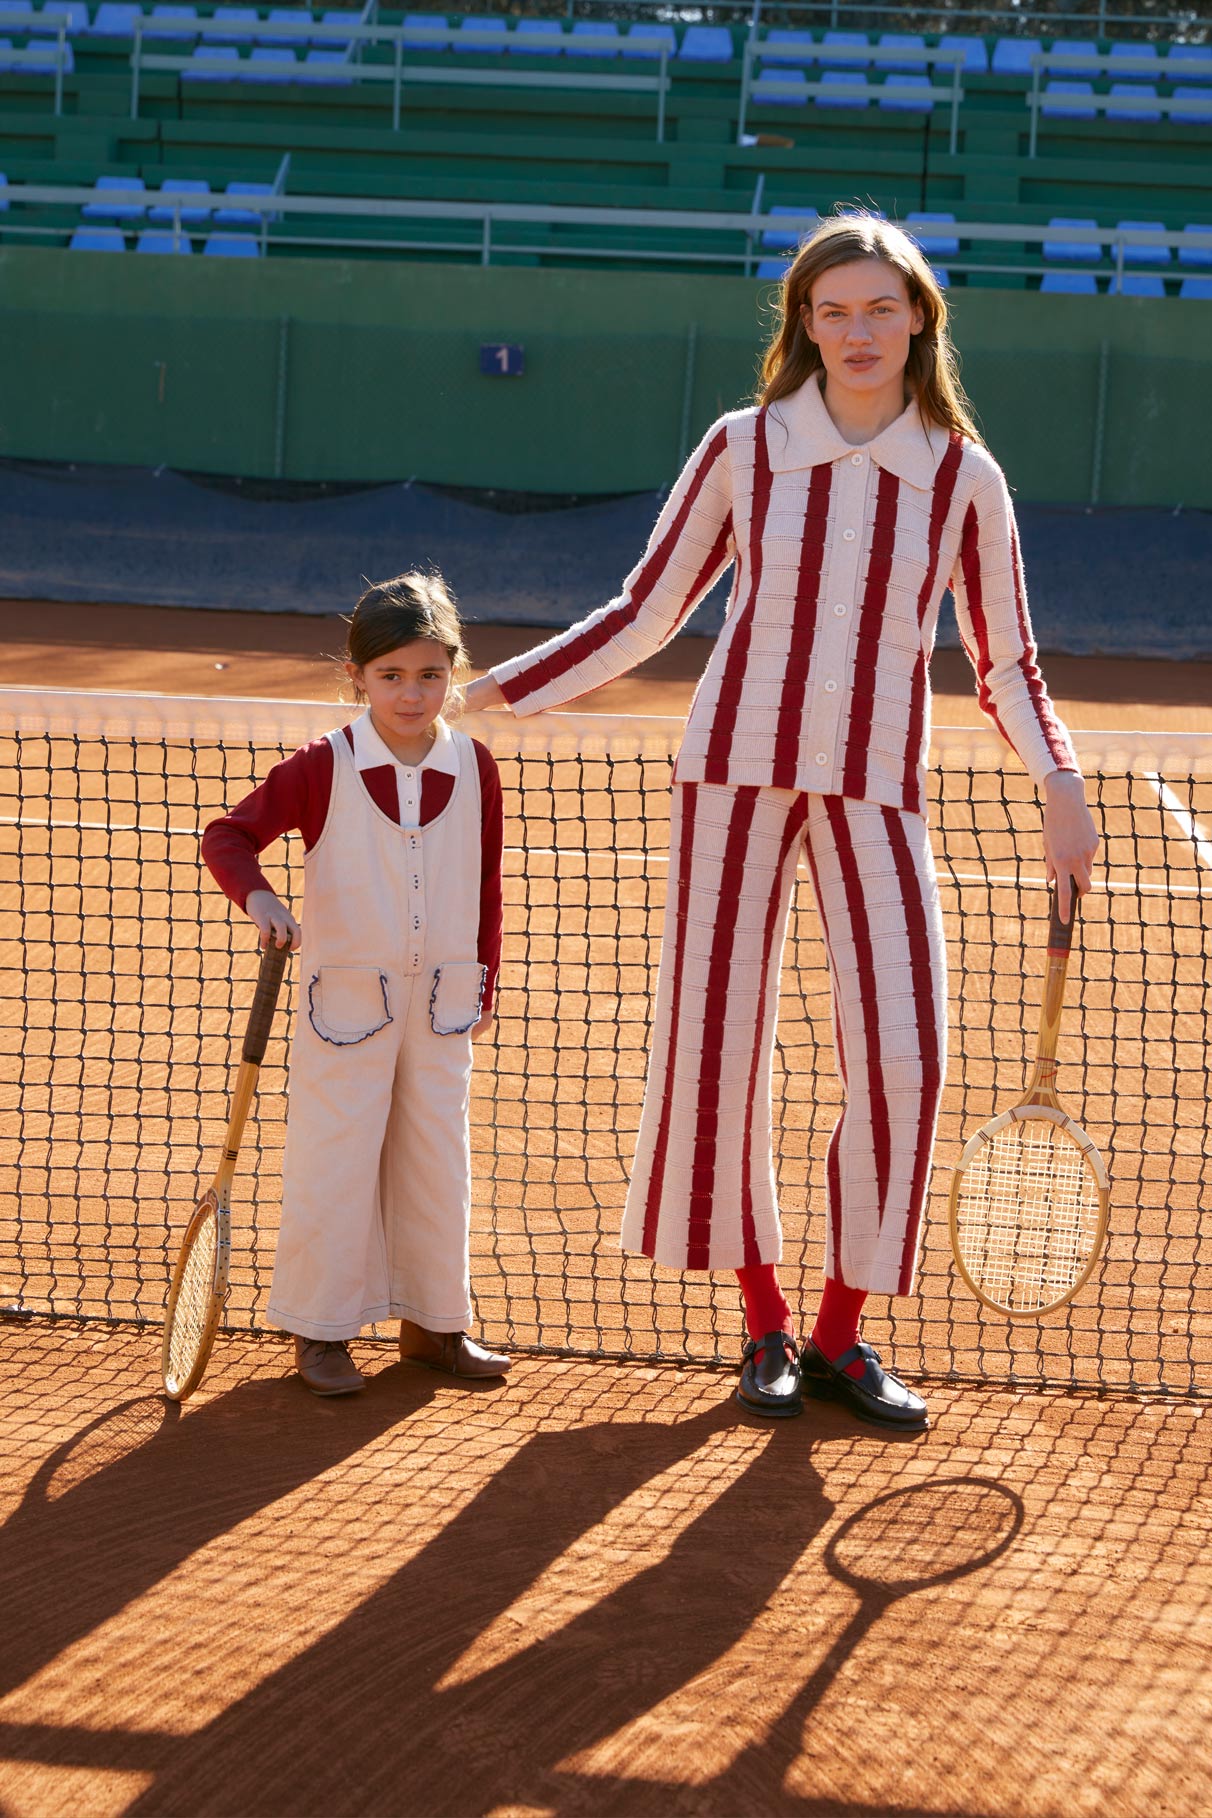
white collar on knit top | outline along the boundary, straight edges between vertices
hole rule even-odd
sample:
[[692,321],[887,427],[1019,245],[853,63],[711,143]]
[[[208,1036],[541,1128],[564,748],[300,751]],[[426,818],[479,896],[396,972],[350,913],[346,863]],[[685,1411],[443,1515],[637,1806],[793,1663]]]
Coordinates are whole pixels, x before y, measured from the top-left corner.
[[[360,771],[388,765],[398,770],[409,768],[396,758],[374,727],[370,712],[368,708],[352,722],[353,750],[356,767]],[[440,771],[452,775],[457,775],[458,762],[455,744],[449,726],[441,716],[434,723],[436,737],[419,765],[410,768]]]
[[[846,442],[828,414],[817,375],[812,375],[801,387],[768,408],[767,443],[771,471],[782,472],[834,461],[857,452],[855,445]],[[879,465],[914,487],[930,490],[949,441],[949,431],[936,425],[925,429],[913,401],[897,419],[862,449]]]

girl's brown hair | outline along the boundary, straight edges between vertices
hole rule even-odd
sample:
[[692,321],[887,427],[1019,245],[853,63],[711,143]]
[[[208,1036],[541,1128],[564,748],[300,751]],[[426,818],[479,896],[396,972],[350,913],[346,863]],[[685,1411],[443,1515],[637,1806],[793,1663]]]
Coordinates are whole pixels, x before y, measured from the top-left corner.
[[920,305],[924,318],[922,330],[912,337],[905,372],[906,385],[915,396],[923,422],[959,432],[975,441],[982,441],[959,377],[958,360],[948,330],[948,311],[945,296],[920,249],[904,231],[869,214],[855,213],[824,220],[800,248],[783,277],[777,304],[775,330],[763,356],[757,402],[767,406],[795,391],[824,366],[819,349],[804,330],[801,308],[810,307],[813,283],[828,269],[866,259],[877,259],[896,270],[903,279],[911,305]]
[[390,580],[369,586],[359,599],[349,622],[346,660],[359,668],[416,639],[432,639],[446,651],[451,663],[453,681],[457,684],[465,678],[469,665],[458,609],[440,572],[409,571]]

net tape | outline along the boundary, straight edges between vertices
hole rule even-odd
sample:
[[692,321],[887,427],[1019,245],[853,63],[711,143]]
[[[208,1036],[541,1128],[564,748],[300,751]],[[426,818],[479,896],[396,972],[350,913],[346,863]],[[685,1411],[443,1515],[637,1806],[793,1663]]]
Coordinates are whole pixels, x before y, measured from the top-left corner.
[[[257,963],[252,927],[230,907],[198,863],[199,828],[249,790],[278,758],[349,714],[331,704],[224,701],[0,689],[0,1305],[75,1317],[160,1321],[178,1238],[215,1167]],[[1041,1322],[1007,1323],[972,1300],[950,1260],[945,1209],[951,1168],[972,1130],[1019,1097],[1037,1029],[1047,905],[1035,790],[991,735],[941,729],[932,744],[931,812],[950,960],[950,1055],[916,1295],[869,1303],[866,1332],[901,1372],[1184,1395],[1212,1392],[1212,1239],[1199,1218],[1211,1186],[1209,1038],[1212,997],[1212,742],[1192,736],[1078,735],[1107,861],[1083,914],[1060,1049],[1060,1096],[1107,1159],[1112,1179],[1109,1237],[1098,1267],[1073,1304]],[[666,880],[670,776],[680,721],[485,714],[467,725],[495,750],[506,793],[505,938],[495,1043],[479,1044],[473,1094],[473,1279],[482,1326],[493,1341],[594,1355],[734,1362],[743,1331],[732,1277],[674,1274],[619,1252],[617,1236],[642,1095]],[[776,1159],[786,1242],[783,1277],[794,1305],[813,1308],[823,1254],[823,1152],[841,1104],[830,1035],[827,969],[808,885],[801,877],[787,934],[775,1068]],[[278,1013],[234,1190],[229,1326],[263,1325],[278,1217],[290,1014]],[[299,899],[302,843],[290,838],[264,856],[274,887]]]

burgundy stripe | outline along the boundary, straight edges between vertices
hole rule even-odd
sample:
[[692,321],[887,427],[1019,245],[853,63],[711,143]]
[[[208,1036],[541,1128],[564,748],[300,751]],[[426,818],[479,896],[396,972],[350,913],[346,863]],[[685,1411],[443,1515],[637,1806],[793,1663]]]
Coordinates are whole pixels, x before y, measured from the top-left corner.
[[855,646],[852,693],[841,789],[843,795],[862,800],[866,795],[877,673],[887,596],[895,550],[897,512],[900,481],[887,469],[880,469],[875,514],[865,587]]
[[[698,1102],[690,1186],[686,1268],[703,1269],[710,1267],[710,1247],[715,1193],[723,1052],[728,1015],[730,975],[738,916],[737,904],[743,884],[747,847],[759,791],[754,787],[741,787],[736,790],[729,820],[721,869],[719,905],[712,941],[699,1046]],[[747,1254],[745,1261],[759,1260]]]
[[530,695],[553,682],[608,643],[634,621],[661,578],[673,554],[702,487],[727,446],[727,427],[722,426],[707,446],[675,517],[658,545],[646,559],[628,599],[581,634],[518,674],[500,681],[501,691],[510,705],[516,705]]
[[[927,571],[918,599],[917,617],[920,634],[935,589],[943,530],[952,503],[963,452],[963,436],[954,431],[937,473],[931,501]],[[928,665],[925,647],[918,649],[912,680],[903,787],[904,805],[907,811],[925,813],[925,803],[921,800],[918,769],[925,726]]]
[[727,783],[730,751],[744,682],[754,611],[762,574],[762,545],[772,480],[767,442],[767,410],[762,408],[755,421],[754,472],[753,494],[748,542],[751,564],[748,595],[744,607],[737,612],[727,652],[722,682],[712,721],[704,767],[704,781],[711,783]]
[[758,1087],[758,1074],[764,1037],[764,1021],[768,970],[771,965],[781,899],[783,871],[791,849],[802,837],[807,817],[808,797],[802,792],[797,794],[786,821],[773,876],[764,928],[758,1002],[748,1087],[742,1157],[741,1200],[742,1230],[745,1265],[760,1261],[754,1222],[752,1184],[752,1127]]
[[976,671],[978,686],[978,704],[993,722],[1011,749],[1016,749],[998,713],[986,680],[993,666],[989,645],[987,622],[984,610],[982,578],[979,551],[979,523],[974,503],[970,503],[964,518],[961,549],[961,569],[968,611],[977,645],[975,657],[965,640],[964,646]]
[[[651,1257],[654,1253],[668,1147],[680,1016],[683,971],[690,896],[697,785],[682,784],[682,819],[678,861],[678,893],[672,933],[674,951],[670,1028],[666,1058],[664,1087],[646,1205],[641,1249],[642,1253]],[[668,920],[671,906],[667,901],[665,940],[670,938]]]
[[872,1137],[879,1204],[878,1221],[882,1227],[889,1183],[891,1135],[889,1113],[880,1052],[878,991],[873,946],[863,888],[846,814],[846,800],[831,795],[824,799],[837,850],[856,956],[859,997],[862,1005],[871,1112]]
[[833,467],[825,462],[812,469],[807,497],[787,666],[781,693],[771,781],[774,787],[796,788],[798,772],[799,742],[803,724],[805,695],[819,607]]
[[1023,650],[1019,663],[1039,727],[1051,757],[1058,766],[1068,765],[1070,755],[1060,728],[1053,714],[1042,676],[1035,659],[1036,647],[1030,633],[1023,584],[1021,557],[1016,523],[1011,519],[1011,553],[1017,617]]
[[[827,1152],[827,1202],[830,1220],[835,1271],[841,1279],[842,1230],[840,1163],[840,1148],[846,1113],[845,1103],[831,1135]],[[805,843],[805,850],[812,878],[828,959],[832,992],[837,993],[839,977],[812,838],[810,834]],[[837,1064],[844,1091],[849,1091],[842,1015],[835,1012],[834,1027]]]
[[941,1041],[936,1019],[933,986],[933,959],[923,886],[900,814],[885,807],[883,812],[899,884],[907,934],[922,1074],[922,1087],[905,1235],[898,1281],[898,1294],[908,1294],[912,1287],[912,1269],[928,1183],[932,1140],[942,1084]]

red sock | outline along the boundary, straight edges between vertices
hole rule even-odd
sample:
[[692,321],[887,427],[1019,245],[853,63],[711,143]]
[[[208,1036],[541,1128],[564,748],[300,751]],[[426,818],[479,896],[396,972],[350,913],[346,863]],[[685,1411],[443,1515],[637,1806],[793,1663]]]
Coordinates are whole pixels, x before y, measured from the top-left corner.
[[[857,1342],[861,1314],[867,1292],[851,1288],[838,1280],[826,1278],[818,1312],[811,1336],[812,1341],[827,1359],[834,1361]],[[863,1376],[865,1366],[860,1360],[848,1365],[846,1373],[856,1378]]]
[[794,1334],[794,1326],[789,1305],[780,1287],[775,1265],[771,1263],[749,1265],[737,1270],[736,1274],[744,1298],[746,1325],[750,1337],[758,1341],[768,1333],[779,1330]]

